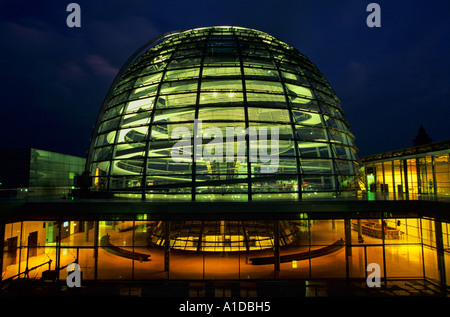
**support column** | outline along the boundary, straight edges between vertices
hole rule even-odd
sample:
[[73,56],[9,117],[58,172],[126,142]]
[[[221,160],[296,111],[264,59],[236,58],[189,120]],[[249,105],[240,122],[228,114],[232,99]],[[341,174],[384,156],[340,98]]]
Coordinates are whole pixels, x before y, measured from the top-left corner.
[[393,189],[394,199],[395,199],[397,192],[395,180],[395,170],[394,161],[391,161],[392,165],[391,163],[392,179]]
[[440,278],[441,285],[444,289],[446,286],[446,272],[445,261],[444,248],[443,241],[442,228],[442,224],[440,220],[435,220],[435,237],[436,243],[437,261]]
[[346,256],[352,256],[352,252],[351,233],[351,219],[346,219],[344,220],[345,232],[345,238],[346,252]]
[[170,223],[167,219],[165,222],[164,220],[164,238],[165,236],[164,245],[164,272],[169,272],[170,262]]
[[406,158],[405,160],[402,160],[403,164],[404,189],[403,191],[406,195],[406,198],[408,201],[409,197],[409,192],[408,175],[408,166]]
[[279,222],[280,221],[276,220],[274,222],[274,269],[275,273],[280,271],[280,245],[279,243],[280,241],[279,226]]
[[432,165],[433,187],[433,193],[436,197],[437,195],[438,190],[437,185],[437,181],[435,167],[435,162],[434,155],[431,156],[432,160]]
[[[3,271],[3,265],[4,251],[4,247],[5,229],[5,222],[1,221],[0,224],[0,273],[4,272]],[[1,276],[3,276],[3,274],[1,274],[0,277],[0,282],[1,280]]]
[[[381,228],[382,230],[381,234],[382,238],[382,245],[383,263],[383,274],[384,278],[383,279],[385,283],[387,281],[386,266],[386,253],[385,242],[385,238],[386,222],[382,212],[381,221]],[[388,213],[384,212],[385,215]]]
[[89,221],[84,221],[84,242],[88,242],[89,240]]
[[363,242],[362,231],[362,224],[361,219],[358,219],[357,222],[358,238],[358,243],[362,243]]
[[[418,186],[417,192],[418,194],[422,194],[423,193],[422,186],[422,179],[420,173],[421,175],[421,168],[419,160],[419,158],[416,158],[415,160],[416,164],[416,168],[417,184],[417,188]],[[425,173],[426,171],[426,165],[425,167]]]
[[98,261],[99,235],[99,222],[100,221],[96,220],[94,222],[94,280],[97,281],[98,273]]
[[57,280],[59,281],[60,272],[59,271],[61,263],[60,257],[61,247],[62,228],[62,223],[61,221],[57,221],[58,232],[56,240],[56,257],[55,270],[57,273]]

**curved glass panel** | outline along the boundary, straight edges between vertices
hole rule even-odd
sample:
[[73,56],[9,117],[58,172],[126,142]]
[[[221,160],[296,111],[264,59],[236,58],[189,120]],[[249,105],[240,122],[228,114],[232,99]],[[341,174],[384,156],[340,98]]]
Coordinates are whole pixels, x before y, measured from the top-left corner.
[[[209,27],[173,33],[140,55],[119,74],[106,99],[94,131],[88,156],[88,170],[94,178],[93,187],[99,191],[110,191],[119,195],[157,199],[228,200],[245,201],[263,196],[269,199],[280,196],[292,199],[307,199],[313,192],[315,197],[328,197],[349,188],[357,169],[357,150],[339,101],[327,80],[305,56],[289,45],[270,35],[256,30],[234,27]],[[282,192],[287,195],[271,195]]]

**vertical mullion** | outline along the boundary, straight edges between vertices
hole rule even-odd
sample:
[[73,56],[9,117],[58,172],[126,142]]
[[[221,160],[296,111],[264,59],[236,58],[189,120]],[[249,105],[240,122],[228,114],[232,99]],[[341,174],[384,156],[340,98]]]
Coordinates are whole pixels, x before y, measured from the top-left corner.
[[249,125],[248,107],[246,89],[246,85],[245,78],[243,60],[242,53],[240,43],[234,30],[233,34],[236,44],[237,50],[239,55],[239,59],[241,75],[242,86],[243,96],[243,102],[245,121],[245,128],[248,133],[245,134],[246,147],[247,167],[247,181],[248,201],[252,201],[252,183],[251,172],[250,149]]
[[268,46],[265,42],[261,41],[270,55],[276,67],[278,73],[279,79],[282,85],[285,99],[288,109],[294,144],[295,155],[296,159],[296,165],[298,186],[297,191],[298,189],[297,195],[299,200],[302,200],[302,179],[301,164],[300,153],[299,149],[298,144],[297,134],[295,126],[295,122],[292,110],[292,106],[289,99],[288,95],[288,91],[286,87],[284,79],[279,65],[273,55]]
[[163,69],[160,81],[156,92],[152,110],[151,112],[149,125],[148,126],[147,137],[145,141],[145,150],[143,160],[144,167],[143,165],[142,184],[142,189],[141,193],[142,197],[142,201],[146,199],[147,181],[148,155],[150,145],[151,133],[155,114],[158,101],[160,94],[161,88],[164,82],[164,78],[167,71],[168,67],[173,59],[173,54],[178,50],[181,43],[175,44],[176,48],[172,51],[171,55]]
[[[116,152],[116,146],[118,142],[118,137],[120,133],[119,132],[122,125],[125,110],[127,101],[123,102],[123,108],[120,112],[119,116],[119,122],[115,131],[116,131],[116,135],[114,136],[114,140],[112,146],[112,152],[110,160],[109,158],[108,160],[110,164],[108,168],[107,179],[107,191],[110,191],[110,186],[112,175],[111,176],[112,168]],[[132,90],[131,88],[127,93],[128,97]],[[118,105],[114,106],[117,107],[121,107]]]
[[[198,120],[201,89],[202,80],[202,76],[204,65],[205,56],[208,43],[212,29],[210,29],[207,34],[203,35],[205,36],[202,52],[201,61],[200,63],[198,83],[196,100],[195,109],[195,115],[194,120]],[[192,175],[191,200],[194,201],[196,200],[196,163],[197,151],[196,144],[195,140],[197,132],[197,127],[194,123],[193,139],[194,138],[193,146],[192,161]]]
[[328,151],[332,165],[332,172],[333,190],[336,193],[340,191],[340,184],[338,178],[339,174],[335,171],[338,169],[336,160],[337,156],[332,146],[331,139],[332,138],[329,133],[329,128],[326,124],[324,117],[324,113],[322,105],[322,101],[319,102],[318,94],[317,96],[314,82],[306,75],[303,76],[307,81],[309,85],[309,89],[311,90],[313,98],[318,102],[319,110],[319,115],[321,119],[322,127],[325,131],[325,137],[327,145]]

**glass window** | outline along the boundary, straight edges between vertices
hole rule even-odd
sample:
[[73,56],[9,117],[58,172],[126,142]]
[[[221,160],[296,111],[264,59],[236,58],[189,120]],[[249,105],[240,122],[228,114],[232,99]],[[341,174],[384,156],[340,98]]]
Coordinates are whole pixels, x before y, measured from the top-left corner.
[[257,108],[249,107],[248,110],[249,121],[255,121],[278,122],[284,122],[289,123],[290,121],[289,113],[287,109],[277,109],[261,108]]
[[347,126],[342,121],[335,118],[324,115],[324,119],[326,126],[342,130],[347,130]]
[[201,49],[182,49],[184,50],[178,49],[177,51],[173,53],[172,58],[185,58],[190,57],[201,56],[202,54],[202,53]]
[[162,72],[159,72],[159,73],[147,75],[137,78],[134,84],[134,87],[140,86],[153,84],[156,83],[160,81],[162,77]]
[[248,184],[244,182],[242,183],[232,184],[228,184],[224,181],[217,180],[217,183],[223,183],[223,185],[213,186],[202,186],[201,181],[198,185],[197,183],[196,193],[204,194],[208,194],[212,193],[217,194],[226,194],[243,195],[243,197],[247,198],[248,186]]
[[332,174],[333,172],[332,160],[314,159],[310,159],[302,158],[300,163],[301,173],[306,174]]
[[237,91],[242,91],[242,80],[238,79],[234,80],[203,80],[201,85],[201,89],[204,90],[218,90],[222,91],[225,90],[229,90],[230,92]]
[[[419,245],[407,245],[407,247],[400,245],[390,245],[388,242],[385,246],[385,251],[386,259],[385,257],[386,267],[386,276],[390,278],[423,278],[423,268],[422,261],[423,257],[426,257],[426,252],[422,255],[422,247]],[[437,254],[434,254],[435,259]]]
[[165,81],[178,80],[191,78],[198,77],[199,73],[199,68],[191,68],[189,69],[184,69],[167,71],[165,76],[164,79]]
[[270,59],[253,57],[245,56],[243,58],[243,65],[246,66],[256,66],[254,65],[263,66],[268,66],[273,68],[275,66],[273,61]]
[[99,147],[105,145],[114,143],[116,133],[115,131],[111,131],[113,132],[103,134],[98,136],[97,135],[97,139],[95,143],[95,147]]
[[183,123],[179,124],[156,124],[152,125],[151,140],[176,139],[180,139],[181,137],[185,138],[189,137],[193,138],[194,128],[194,123]]
[[192,174],[192,162],[175,162],[172,157],[154,157],[148,160],[147,175],[161,175],[160,180],[165,178],[169,179],[173,177],[173,174]]
[[128,158],[141,157],[143,156],[145,151],[144,146],[145,148],[145,143],[143,142],[138,142],[136,143],[127,143],[117,144],[115,148],[116,149],[115,158],[122,159]]
[[298,82],[305,85],[309,85],[309,83],[307,79],[303,75],[299,73],[295,73],[285,72],[283,70],[282,74],[283,78],[287,80],[290,80]]
[[319,99],[323,100],[333,105],[339,105],[340,103],[338,99],[337,101],[337,98],[333,96],[331,96],[322,92],[321,92],[316,89],[315,92],[318,98]]
[[254,93],[248,92],[247,95],[247,101],[248,105],[252,105],[260,107],[283,107],[283,108],[287,107],[286,98],[284,95],[278,94],[274,94]]
[[132,91],[128,97],[128,99],[134,99],[142,97],[149,96],[156,94],[158,88],[158,84],[154,84],[156,85],[145,86],[137,88],[136,88]]
[[246,80],[245,82],[247,91],[248,90],[259,91],[265,91],[275,93],[284,93],[284,92],[283,88],[280,82],[265,81],[253,80]]
[[123,92],[124,91],[129,89],[134,86],[136,79],[137,78],[126,78],[128,79],[123,79],[117,86],[114,91],[114,94]]
[[[275,175],[272,180],[265,178],[263,180],[259,180],[255,174],[255,178],[252,179],[252,187],[253,193],[272,193],[276,194],[279,193],[294,192],[298,191],[298,180],[296,175],[292,175],[292,177],[284,179],[287,176],[283,176],[283,179],[277,179],[277,176]],[[261,174],[257,176],[265,175]],[[273,198],[268,196],[267,198]]]
[[243,105],[243,92],[223,92],[217,91],[219,92],[202,92],[200,96],[200,105],[207,105],[211,106],[216,105],[220,106],[225,105],[229,106],[236,105]]
[[312,96],[311,90],[307,88],[302,86],[285,83],[287,84],[285,84],[289,94],[292,94],[302,96],[309,98],[313,97]]
[[244,70],[245,77],[246,76],[265,77],[275,79],[279,79],[278,72],[276,69],[253,68],[245,67]]
[[228,76],[239,76],[241,75],[241,71],[240,67],[204,67],[203,70],[203,77],[208,77],[221,76],[219,77]]
[[198,119],[205,121],[217,120],[244,121],[245,117],[244,108],[242,107],[211,107],[205,108],[207,107],[200,107],[199,112]]
[[111,159],[112,155],[112,146],[107,146],[109,147],[105,147],[99,148],[94,150],[93,161],[98,161]]
[[182,81],[170,82],[163,83],[161,89],[160,93],[163,94],[174,94],[182,92],[187,92],[195,90],[197,90],[198,86],[198,81],[196,80],[186,80]]
[[110,167],[110,163],[109,161],[106,161],[102,162],[92,163],[90,170],[90,174],[94,177],[98,177],[107,175],[109,172]]
[[328,145],[327,143],[300,142],[298,145],[300,153],[300,157],[305,158],[329,158],[331,157]]
[[113,107],[126,100],[129,98],[129,92],[127,91],[125,91],[112,97],[108,103],[107,108],[108,110]]
[[114,117],[121,114],[123,109],[124,109],[124,105],[122,104],[123,105],[116,106],[112,108],[106,110],[105,115],[104,113],[103,119],[104,121]]
[[354,163],[352,162],[354,161],[335,160],[336,168],[336,172],[340,175],[352,175],[356,172],[356,168]]
[[432,219],[422,218],[421,221],[422,232],[423,244],[426,245],[433,247],[436,247],[435,230],[435,223]]
[[[436,250],[435,248],[431,248],[425,245],[424,244],[423,251],[423,256],[424,260],[423,271],[421,271],[425,273],[425,278],[428,279],[433,280],[437,284],[440,280],[440,274],[438,264],[438,258],[436,254]],[[395,259],[393,262],[395,263]]]
[[336,142],[341,143],[345,145],[354,146],[353,142],[347,134],[345,133],[330,129],[328,132],[331,140],[332,140]]
[[135,126],[145,125],[149,124],[151,116],[151,112],[149,111],[145,111],[147,112],[143,112],[128,114],[123,117],[122,126],[122,128],[130,127]]
[[195,109],[192,107],[188,108],[178,109],[156,110],[155,112],[153,122],[156,123],[167,123],[187,121],[193,121],[195,118]]
[[224,55],[222,56],[218,55],[214,55],[212,56],[205,56],[204,62],[204,66],[235,66],[239,67],[240,65],[240,61],[239,56],[235,55],[230,55],[228,56]]
[[446,195],[450,194],[450,169],[449,154],[443,154],[434,156],[435,172],[435,184],[432,185],[437,187],[437,194],[442,195]]
[[142,158],[140,159],[135,159],[121,160],[113,161],[112,164],[112,168],[111,175],[122,175],[139,174],[143,174],[143,170],[144,162]]
[[[149,157],[166,157],[179,154],[189,158],[189,161],[193,152],[192,147],[193,142],[189,140],[190,144],[179,143],[180,140],[164,140],[160,141],[155,141],[151,142],[148,154]],[[174,151],[180,151],[175,153]]]
[[163,61],[164,62],[151,63],[147,63],[144,68],[141,69],[139,75],[141,76],[158,72],[163,70],[165,67],[167,63]]
[[252,47],[248,49],[242,49],[242,55],[245,56],[253,56],[263,58],[271,58],[271,55],[269,51],[264,49],[258,49],[254,47]]
[[158,102],[156,106],[157,109],[170,108],[175,108],[188,106],[192,106],[196,104],[197,93],[189,93],[187,94],[177,94],[162,96],[159,97]]
[[124,190],[132,188],[136,188],[137,189],[142,187],[142,176],[126,175],[128,176],[115,176],[110,178],[110,189],[113,190]]
[[[258,160],[256,163],[252,163],[252,174],[264,177],[264,175],[268,175],[268,173],[265,173],[269,167],[271,174],[275,173],[279,174],[297,174],[297,161],[295,157],[279,157],[277,162],[275,161],[261,162],[258,156]],[[272,163],[272,167],[270,167],[271,165]],[[274,173],[273,171],[276,169]],[[282,154],[285,155],[285,153]],[[270,150],[269,153],[270,155]]]
[[118,132],[118,136],[117,143],[129,143],[140,142],[145,141],[147,135],[148,127],[143,126],[145,127],[139,127],[123,129],[119,131]]
[[303,124],[312,125],[322,125],[322,121],[320,115],[317,113],[302,111],[296,110],[292,110],[293,118],[294,118],[294,122]]
[[125,113],[131,113],[133,112],[152,109],[154,100],[154,97],[150,97],[152,98],[147,98],[135,100],[128,102],[126,106],[126,110]]
[[320,110],[319,106],[315,100],[305,99],[307,98],[302,98],[297,96],[293,96],[289,95],[288,97],[291,103],[292,107],[292,108],[296,109],[297,108],[306,110],[310,111],[319,112]]
[[268,139],[269,142],[270,138],[270,134],[273,128],[278,130],[278,135],[280,140],[292,140],[293,138],[292,128],[290,124],[274,124],[255,122],[251,122],[250,120],[249,125],[250,127],[254,127],[257,129],[258,135],[258,137],[261,132],[260,129],[262,128],[266,128]]
[[172,60],[168,66],[168,69],[187,68],[200,65],[201,59],[200,57],[191,57],[193,58],[188,58],[176,59]]
[[299,140],[306,141],[313,141],[326,142],[325,130],[322,128],[317,127],[301,126],[296,126],[296,129]]
[[[191,175],[165,175],[147,175],[147,190],[151,193],[161,193],[171,195],[172,198],[177,198],[177,196],[172,196],[178,194],[188,194],[192,192],[192,179]],[[189,196],[183,198],[191,198]],[[183,197],[178,197],[179,198]]]
[[302,184],[302,192],[312,192],[312,195],[307,195],[303,198],[316,198],[313,192],[328,191],[336,191],[337,189],[336,180],[334,176],[309,176],[307,175],[302,178],[303,183]]

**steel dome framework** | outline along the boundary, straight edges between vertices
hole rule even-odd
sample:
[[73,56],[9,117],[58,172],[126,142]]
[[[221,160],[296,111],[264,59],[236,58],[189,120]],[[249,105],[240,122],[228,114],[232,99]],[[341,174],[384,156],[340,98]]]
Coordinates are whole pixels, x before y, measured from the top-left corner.
[[[327,80],[310,60],[291,46],[264,32],[238,27],[208,27],[166,34],[137,51],[124,66],[117,76],[103,104],[91,140],[86,167],[92,177],[95,190],[113,192],[118,196],[152,199],[211,200],[221,199],[242,201],[260,199],[302,199],[312,197],[327,197],[348,189],[353,183],[357,162],[356,147],[339,100]],[[171,154],[182,137],[173,134],[177,127],[188,127],[192,141],[196,136],[195,122],[200,120],[202,125],[203,148],[212,136],[204,134],[208,127],[217,127],[223,131],[228,127],[247,129],[252,126],[257,129],[277,127],[279,134],[279,158],[277,172],[265,174],[266,162],[247,160],[253,145],[262,150],[262,143],[252,143],[246,134],[244,146],[245,160],[194,160],[194,148],[188,152],[190,159],[176,163]]]

